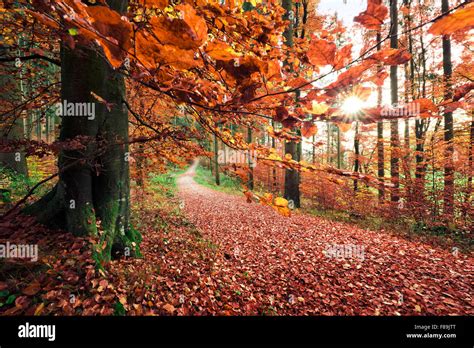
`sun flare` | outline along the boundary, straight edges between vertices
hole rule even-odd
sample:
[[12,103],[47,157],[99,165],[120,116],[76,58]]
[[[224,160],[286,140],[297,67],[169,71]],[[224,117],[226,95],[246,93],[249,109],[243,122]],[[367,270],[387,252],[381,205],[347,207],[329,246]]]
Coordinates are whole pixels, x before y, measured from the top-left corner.
[[366,106],[364,101],[359,98],[360,97],[354,96],[349,96],[349,97],[345,99],[341,107],[341,110],[346,114],[355,114],[359,112]]

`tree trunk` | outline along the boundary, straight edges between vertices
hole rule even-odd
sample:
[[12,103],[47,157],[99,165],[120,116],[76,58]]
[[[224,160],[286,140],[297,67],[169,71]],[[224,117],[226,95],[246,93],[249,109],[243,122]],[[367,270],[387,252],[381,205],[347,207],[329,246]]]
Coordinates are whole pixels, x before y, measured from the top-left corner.
[[[250,190],[254,190],[254,182],[253,167],[254,165],[252,156],[252,152],[249,148],[248,158],[249,172],[248,182],[247,185]],[[250,126],[249,126],[247,130],[247,141],[249,145],[252,143],[252,130]]]
[[214,134],[214,163],[215,177],[215,181],[216,185],[220,185],[219,162],[218,164],[218,140],[217,135]]
[[[299,187],[300,179],[300,174],[297,170],[291,169],[285,169],[285,176],[284,195],[285,199],[293,201],[294,207],[299,208],[300,206],[300,191]],[[286,40],[286,44],[289,48],[293,46],[293,38],[294,34],[293,29],[293,19],[294,15],[293,10],[293,0],[283,0],[282,6],[286,11],[283,19],[289,20],[290,23],[283,34]],[[300,161],[300,152],[301,146],[294,141],[285,142],[285,153],[291,155],[293,160]],[[299,134],[299,130],[293,129],[298,134]]]
[[[61,50],[61,77],[62,83],[61,98],[64,103],[91,103],[95,108],[95,117],[71,116],[62,116],[60,142],[86,136],[85,149],[76,150],[65,149],[61,153],[58,160],[60,174],[58,183],[54,189],[35,204],[25,209],[26,213],[36,215],[41,222],[62,227],[78,236],[95,235],[101,230],[100,241],[104,248],[100,256],[102,260],[107,261],[112,257],[133,255],[137,249],[132,243],[135,237],[129,225],[129,191],[128,112],[122,102],[125,97],[125,88],[124,77],[113,70],[100,54],[86,48],[72,50],[62,45]],[[126,1],[108,0],[109,7],[121,13],[126,10]],[[110,111],[101,103],[95,103],[91,91],[114,105]],[[102,222],[98,229],[98,221]]]
[[[277,190],[277,171],[275,166],[272,166],[272,190],[271,190],[273,194],[276,194]],[[274,137],[271,137],[271,145],[273,149],[276,149],[276,142]],[[275,130],[276,125],[274,121],[272,119],[271,123],[273,131],[274,130]]]
[[[398,202],[399,198],[399,138],[398,121],[393,119],[390,123],[390,136],[391,150],[390,167],[391,181],[394,186],[392,190],[391,199],[392,202]],[[391,20],[390,43],[390,47],[396,49],[398,48],[398,0],[391,0],[390,13]],[[391,101],[392,105],[398,105],[398,66],[396,65],[390,67],[391,97]]]
[[[415,158],[416,163],[415,176],[416,185],[414,196],[417,201],[419,207],[424,207],[425,185],[425,175],[426,171],[425,154],[425,138],[429,127],[430,121],[425,119],[421,119],[417,118],[415,121],[416,153]],[[423,39],[423,34],[421,31],[419,38],[420,38],[421,54],[421,63],[422,71],[421,82],[419,79],[419,83],[421,90],[421,97],[426,99],[426,80],[427,76],[426,61],[426,51]]]
[[473,186],[474,164],[474,109],[473,111],[472,109],[471,114],[472,119],[470,127],[470,136],[468,161],[469,165],[469,170],[467,188],[466,202],[471,202],[473,198],[472,196],[473,190]]
[[342,168],[342,160],[341,143],[341,138],[340,134],[341,132],[339,127],[337,127],[336,130],[337,151],[337,168],[340,169]]
[[[356,125],[354,139],[354,152],[355,156],[354,165],[354,172],[358,173],[360,169],[360,162],[359,157],[360,153],[359,142],[359,122],[356,122]],[[358,180],[354,178],[354,191],[355,193],[358,189]]]
[[[452,216],[454,212],[454,169],[453,158],[454,146],[453,142],[454,138],[453,123],[453,116],[452,112],[445,112],[444,117],[444,128],[445,154],[444,177],[444,214],[447,216]],[[445,86],[444,89],[444,95],[446,101],[452,98],[451,79],[452,73],[451,50],[451,42],[448,36],[444,36],[442,41],[443,49],[443,66]],[[442,12],[445,13],[449,11],[449,0],[442,0]]]
[[[0,110],[3,113],[13,109],[23,101],[23,93],[21,71],[20,72],[20,82],[18,83],[15,78],[19,69],[16,67],[14,62],[10,63],[4,63],[0,68],[0,88],[3,92],[2,98],[3,102],[1,106],[5,105],[5,110]],[[2,132],[0,141],[6,145],[11,141],[22,139],[24,138],[24,115],[17,110],[3,116],[2,124]],[[28,176],[28,171],[25,153],[21,152],[0,152],[0,165],[7,167],[13,170],[17,173]],[[0,56],[4,56],[6,48],[0,48]]]
[[[377,123],[377,172],[379,180],[382,182],[385,180],[385,167],[384,146],[384,133],[383,135],[384,126],[382,120]],[[377,89],[377,106],[381,108],[382,102],[382,86],[380,85]],[[382,203],[385,197],[385,193],[384,186],[380,185],[378,192],[379,200]],[[381,33],[382,32],[378,31],[376,36],[377,46],[377,51],[381,51]],[[383,70],[383,66],[379,63],[378,72],[381,74]]]

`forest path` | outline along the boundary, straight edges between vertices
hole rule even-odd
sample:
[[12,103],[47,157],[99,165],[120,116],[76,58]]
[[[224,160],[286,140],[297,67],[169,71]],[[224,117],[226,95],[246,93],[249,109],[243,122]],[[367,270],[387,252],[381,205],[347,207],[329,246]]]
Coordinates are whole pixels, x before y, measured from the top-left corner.
[[[235,287],[234,291],[241,296],[240,304],[230,303],[234,307],[243,305],[250,309],[257,306],[271,314],[384,315],[474,314],[473,290],[474,278],[474,259],[463,254],[455,255],[439,248],[418,242],[410,241],[386,233],[367,230],[345,223],[341,223],[303,214],[295,214],[290,218],[279,215],[270,207],[246,202],[245,197],[231,195],[201,186],[193,180],[197,161],[178,179],[179,197],[184,201],[184,214],[197,228],[205,239],[218,246],[223,255],[213,266],[219,272],[224,272],[229,279],[223,281],[222,285]],[[344,247],[345,257],[330,257],[331,251],[339,252]]]

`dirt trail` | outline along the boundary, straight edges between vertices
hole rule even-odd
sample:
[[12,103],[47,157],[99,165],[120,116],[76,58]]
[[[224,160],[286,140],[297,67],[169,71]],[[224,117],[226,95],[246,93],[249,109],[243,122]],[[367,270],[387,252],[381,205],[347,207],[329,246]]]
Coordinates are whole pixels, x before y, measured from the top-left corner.
[[253,203],[247,203],[244,197],[226,194],[199,185],[193,180],[197,161],[178,180],[179,194],[184,203],[184,214],[198,229],[204,238],[218,246],[224,257],[215,266],[221,272],[227,272],[230,278],[236,275],[240,281],[232,281],[244,304],[262,306],[279,314],[380,315],[474,314],[473,303],[474,265],[473,258],[462,254],[456,255],[444,250],[422,243],[410,241],[384,233],[365,230],[349,224],[336,222],[302,214],[296,214],[289,218],[278,215],[272,208]]

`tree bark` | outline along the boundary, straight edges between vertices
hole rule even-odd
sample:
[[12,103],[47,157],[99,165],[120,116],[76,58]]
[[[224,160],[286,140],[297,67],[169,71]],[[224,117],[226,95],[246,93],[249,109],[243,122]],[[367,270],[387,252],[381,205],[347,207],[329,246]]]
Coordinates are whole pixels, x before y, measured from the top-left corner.
[[215,181],[216,185],[220,185],[219,162],[218,164],[218,140],[217,135],[214,134],[214,163],[215,177]]
[[[382,120],[377,123],[377,172],[379,180],[382,182],[385,180],[385,171],[384,142],[384,133],[383,135],[384,125]],[[382,102],[382,86],[380,85],[377,89],[377,106],[381,108]],[[385,193],[384,186],[380,184],[378,191],[379,201],[383,202],[385,198]],[[377,46],[377,51],[381,51],[381,33],[379,29],[376,36]],[[380,63],[378,67],[378,72],[382,74],[383,67]]]
[[[69,103],[93,103],[95,110],[95,117],[71,116],[62,116],[59,141],[67,141],[80,137],[86,140],[85,149],[64,149],[60,154],[58,162],[60,175],[59,180],[54,189],[35,204],[26,208],[25,213],[36,215],[41,222],[62,227],[77,236],[98,235],[100,229],[100,241],[104,248],[101,254],[101,260],[108,261],[112,257],[117,257],[121,255],[132,256],[137,249],[133,244],[135,236],[129,224],[130,209],[129,194],[128,111],[122,102],[125,97],[125,85],[123,76],[113,69],[103,57],[95,51],[83,47],[72,50],[64,45],[61,48],[61,101]],[[126,10],[127,1],[109,0],[107,2],[112,9],[122,13]],[[103,103],[96,103],[91,94],[93,92],[113,105],[109,111]]]
[[[390,171],[392,184],[394,185],[391,195],[391,202],[399,202],[399,138],[398,121],[393,119],[390,123],[390,141],[391,145],[390,160]],[[390,43],[390,47],[396,49],[398,48],[398,0],[391,0],[390,7],[391,27],[390,36],[391,34]],[[390,67],[391,97],[391,101],[392,105],[398,105],[398,66],[396,65]]]
[[[453,121],[453,116],[452,112],[445,112],[444,117],[444,130],[445,152],[444,179],[444,205],[443,209],[446,216],[452,216],[454,212],[454,167],[453,160],[454,146],[453,142],[454,138]],[[443,50],[443,66],[445,86],[444,89],[444,94],[445,100],[451,99],[453,94],[451,87],[452,68],[451,53],[451,42],[448,36],[444,36],[442,40]],[[449,11],[449,0],[442,0],[442,12],[445,13]]]
[[[1,110],[2,113],[13,109],[23,101],[23,93],[21,71],[20,74],[20,82],[18,83],[15,78],[18,70],[14,62],[2,64],[0,78],[0,88],[3,92],[2,99],[2,106],[5,105],[5,110]],[[24,139],[24,113],[17,110],[4,116],[0,141],[6,145],[11,141]],[[21,152],[0,152],[0,164],[13,170],[17,173],[28,176],[28,171],[25,153]],[[0,48],[0,56],[4,55],[5,48]],[[5,119],[9,121],[7,123]]]
[[[253,167],[254,165],[252,157],[252,153],[250,149],[249,150],[248,156],[249,174],[248,181],[247,185],[250,190],[254,190],[254,182]],[[248,144],[252,144],[252,130],[250,126],[249,126],[247,130],[247,140]]]
[[[285,172],[284,198],[293,201],[294,207],[299,208],[300,206],[300,191],[299,187],[300,179],[300,174],[297,170],[291,169],[286,169]],[[294,34],[293,27],[293,19],[294,15],[293,10],[293,0],[283,0],[282,6],[286,11],[283,19],[289,20],[290,23],[283,33],[286,40],[286,44],[289,48],[293,46],[293,38]],[[291,155],[293,160],[300,161],[300,145],[294,141],[285,142],[285,153]],[[299,130],[295,129],[293,130],[299,135]]]
[[474,164],[474,110],[472,110],[471,113],[472,121],[471,119],[470,130],[469,155],[468,156],[469,170],[467,188],[466,202],[472,202],[473,198],[472,196],[473,192],[473,186]]
[[[354,152],[355,156],[354,165],[354,172],[358,173],[360,169],[360,162],[359,157],[360,153],[359,142],[359,123],[357,120],[356,123],[355,133],[354,140]],[[354,178],[354,192],[357,192],[358,188],[358,180]]]

